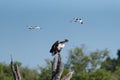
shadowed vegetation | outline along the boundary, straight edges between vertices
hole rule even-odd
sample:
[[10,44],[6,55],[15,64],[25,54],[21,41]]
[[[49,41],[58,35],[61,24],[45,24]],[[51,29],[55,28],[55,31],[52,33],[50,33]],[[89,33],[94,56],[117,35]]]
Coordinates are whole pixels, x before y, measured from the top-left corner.
[[[68,60],[65,64],[64,62],[64,70],[61,76],[62,77],[66,75],[66,74],[70,71],[68,70],[72,68],[74,71],[73,78],[72,76],[71,80],[120,80],[120,50],[118,50],[117,54],[116,52],[117,58],[112,58],[108,55],[110,54],[108,50],[97,50],[92,52],[86,53],[85,53],[84,49],[80,47],[76,47],[76,48],[69,50],[68,55]],[[45,60],[46,62],[46,66],[42,67],[43,66],[39,66],[38,69],[31,69],[28,67],[23,67],[21,62],[16,61],[15,60],[14,65],[18,64],[20,73],[21,75],[21,80],[51,80],[52,73],[51,64],[51,60]],[[14,79],[10,66],[10,64],[5,64],[7,63],[0,62],[0,80],[12,80]]]

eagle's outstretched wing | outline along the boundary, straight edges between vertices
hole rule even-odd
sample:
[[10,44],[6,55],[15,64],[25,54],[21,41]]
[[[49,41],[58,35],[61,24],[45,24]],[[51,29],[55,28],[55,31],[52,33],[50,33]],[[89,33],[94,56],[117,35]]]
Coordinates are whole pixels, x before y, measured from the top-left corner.
[[58,39],[52,46],[50,50],[50,54],[51,52],[53,56],[54,55],[57,53],[56,50],[57,47],[59,43]]

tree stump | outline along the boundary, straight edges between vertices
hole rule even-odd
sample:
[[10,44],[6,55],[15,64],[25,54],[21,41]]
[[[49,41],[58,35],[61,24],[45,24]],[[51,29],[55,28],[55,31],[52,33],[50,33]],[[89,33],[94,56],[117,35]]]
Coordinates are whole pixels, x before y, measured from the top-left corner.
[[64,66],[62,64],[61,56],[59,52],[58,57],[58,62],[56,64],[56,58],[55,56],[52,62],[52,80],[70,80],[72,77],[73,71],[71,71],[61,79],[61,76],[64,69]]

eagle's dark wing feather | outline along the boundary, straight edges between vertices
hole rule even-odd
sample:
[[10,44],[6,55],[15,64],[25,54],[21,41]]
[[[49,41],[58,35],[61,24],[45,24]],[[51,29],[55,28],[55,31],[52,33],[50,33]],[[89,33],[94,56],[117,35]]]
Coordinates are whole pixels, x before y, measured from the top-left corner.
[[59,41],[57,40],[52,46],[50,50],[50,53],[54,53],[55,51],[56,46],[58,45]]
[[58,42],[61,43],[65,43],[69,41],[68,39],[63,40],[65,41]]

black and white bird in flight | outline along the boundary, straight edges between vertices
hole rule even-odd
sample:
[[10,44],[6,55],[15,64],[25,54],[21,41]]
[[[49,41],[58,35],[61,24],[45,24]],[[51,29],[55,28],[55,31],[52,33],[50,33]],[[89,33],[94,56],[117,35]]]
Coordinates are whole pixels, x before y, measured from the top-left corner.
[[42,27],[38,26],[28,26],[26,27],[30,30],[37,29],[42,29]]
[[68,42],[68,39],[63,40],[65,41],[60,41],[59,43],[58,39],[52,46],[50,50],[50,53],[52,53],[52,57],[53,56],[58,53],[60,53],[61,50],[65,47],[65,43]]
[[72,22],[81,22],[79,23],[83,24],[83,20],[80,18],[73,18]]

